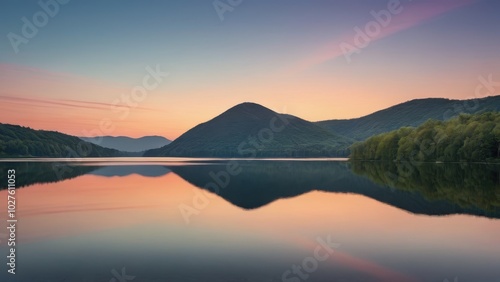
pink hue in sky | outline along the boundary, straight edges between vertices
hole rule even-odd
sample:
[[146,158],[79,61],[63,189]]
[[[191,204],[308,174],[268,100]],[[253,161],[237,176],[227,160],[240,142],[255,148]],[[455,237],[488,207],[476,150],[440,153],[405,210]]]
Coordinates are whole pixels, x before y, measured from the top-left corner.
[[[27,67],[7,64],[0,64],[0,84],[2,88],[0,92],[0,122],[28,126],[35,129],[54,130],[78,136],[113,135],[125,134],[136,137],[157,133],[165,133],[147,126],[144,122],[152,122],[148,117],[158,117],[162,112],[146,101],[135,106],[125,107],[125,103],[121,98],[124,93],[129,93],[134,86],[121,85],[64,73],[59,73]],[[112,130],[107,130],[108,126],[101,126],[102,121],[112,121]]]
[[[258,6],[247,7],[239,12],[252,10],[263,18],[242,14],[232,24],[208,26],[203,38],[200,27],[179,26],[168,36],[156,38],[155,45],[145,39],[140,50],[135,45],[118,44],[123,38],[130,39],[127,30],[144,36],[145,30],[133,25],[116,25],[117,30],[93,30],[94,39],[109,38],[102,47],[106,52],[93,52],[92,46],[73,44],[73,34],[59,33],[36,39],[47,42],[47,47],[62,41],[59,46],[72,47],[58,52],[49,47],[28,49],[23,53],[0,64],[0,122],[58,131],[77,136],[105,135],[138,137],[148,135],[159,135],[174,139],[193,127],[214,117],[241,102],[255,102],[276,111],[291,114],[310,121],[356,118],[414,99],[435,97],[455,99],[481,98],[474,95],[479,82],[478,77],[492,76],[494,81],[500,81],[497,28],[495,13],[487,1],[469,0],[401,0],[402,11],[391,19],[360,53],[353,53],[351,64],[345,60],[340,46],[343,42],[354,46],[355,25],[362,29],[374,18],[370,11],[380,11],[394,0],[344,5],[319,3],[310,13],[316,13],[318,8],[328,13],[318,13],[313,22],[304,7],[290,8],[287,15],[264,14]],[[149,64],[161,64],[161,69],[171,74],[137,106],[123,107],[122,95],[130,95],[132,89],[141,82],[145,73],[142,68]],[[500,88],[483,96],[499,95]],[[131,54],[138,54],[138,49],[145,53],[134,59]],[[107,15],[102,15],[102,21],[114,20]],[[155,24],[161,35],[163,25]],[[159,13],[158,20],[169,18]],[[111,38],[104,32],[113,32]],[[157,53],[145,50],[162,50]]]
[[[369,44],[391,35],[419,25],[431,19],[457,8],[474,3],[478,0],[449,0],[447,1],[416,1],[409,3],[402,2],[395,10],[402,9],[397,15],[391,14],[391,19],[389,23],[386,27],[382,26],[379,33],[371,37]],[[307,70],[315,66],[345,55],[341,46],[345,44],[358,48],[362,52],[363,47],[358,47],[355,43],[354,39],[356,35],[354,28],[350,33],[345,35],[341,38],[334,39],[329,43],[300,61],[289,69],[288,72],[295,73]],[[371,21],[375,21],[374,17],[370,14],[370,20],[357,26],[363,31],[365,31],[365,26]],[[354,58],[357,53],[353,53],[351,57]],[[346,59],[350,56],[346,55]]]
[[[244,102],[255,102],[278,112],[292,114],[311,121],[360,117],[411,99],[435,97],[458,99],[483,98],[473,96],[479,82],[477,77],[492,75],[494,81],[498,81],[500,76],[498,69],[499,58],[467,58],[457,61],[462,65],[437,64],[425,53],[415,54],[416,59],[405,57],[403,64],[390,54],[382,59],[376,56],[367,56],[359,61],[353,53],[353,63],[312,74],[306,71],[343,55],[339,46],[343,42],[353,45],[355,33],[352,28],[348,34],[325,45],[316,52],[306,55],[284,73],[253,73],[232,78],[205,77],[188,72],[179,74],[174,72],[159,88],[151,91],[145,100],[132,107],[125,105],[121,97],[128,95],[142,78],[125,83],[120,83],[13,64],[0,64],[0,122],[27,126],[37,129],[52,130],[78,136],[90,136],[103,135],[139,137],[147,135],[158,135],[174,139],[198,124],[211,119],[234,105]],[[421,24],[457,8],[471,4],[477,0],[419,1],[401,3],[402,12],[392,17],[392,21],[371,42],[393,35]],[[362,27],[374,18],[367,12],[368,20],[358,26]]]
[[[27,126],[37,129],[52,130],[78,136],[88,136],[105,135],[138,137],[148,135],[161,135],[173,140],[191,128],[214,117],[231,107],[242,102],[256,102],[275,111],[294,115],[313,121],[340,118],[350,118],[362,116],[373,112],[414,98],[443,97],[459,99],[472,98],[478,82],[478,75],[491,73],[483,62],[464,68],[452,69],[448,72],[429,72],[422,75],[412,71],[405,73],[380,72],[368,65],[362,65],[364,73],[359,73],[359,67],[354,64],[343,67],[341,72],[332,75],[306,76],[292,78],[280,76],[261,78],[246,78],[236,82],[231,81],[222,85],[218,83],[207,85],[186,84],[175,80],[175,76],[165,83],[165,87],[152,91],[145,100],[134,107],[129,107],[129,112],[125,116],[123,107],[117,109],[112,106],[124,94],[130,93],[134,85],[118,85],[112,82],[106,82],[68,74],[63,74],[21,66],[0,64],[0,122]],[[102,126],[102,121],[112,121],[109,131],[107,125]],[[498,81],[499,73],[493,73],[493,80]],[[492,70],[496,63],[491,60],[490,65]]]

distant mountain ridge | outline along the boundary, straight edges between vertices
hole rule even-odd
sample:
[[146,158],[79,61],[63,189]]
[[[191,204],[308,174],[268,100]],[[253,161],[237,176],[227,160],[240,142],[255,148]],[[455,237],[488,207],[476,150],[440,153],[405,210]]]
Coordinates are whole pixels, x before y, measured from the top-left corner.
[[500,96],[491,96],[486,98],[465,100],[453,100],[441,98],[436,98],[418,99],[399,104],[359,118],[349,119],[320,121],[315,123],[338,134],[358,141],[362,141],[372,136],[398,129],[406,126],[417,127],[430,119],[441,120],[448,120],[462,113],[467,113],[471,114],[491,111],[496,112],[500,111]]
[[312,123],[291,115],[280,114],[255,103],[242,103],[231,108],[213,119],[195,126],[168,145],[161,148],[147,151],[144,156],[207,157],[318,157],[326,155],[335,155],[340,156],[344,155],[351,141],[328,130]]
[[[280,114],[255,103],[242,103],[231,108],[216,117],[189,130],[172,142],[160,136],[148,136],[136,139],[124,136],[115,137],[109,136],[90,138],[80,138],[52,131],[35,130],[15,125],[0,124],[0,157],[94,157],[141,156],[154,157],[240,157],[244,158],[261,157],[345,157],[349,155],[351,145],[358,141],[362,141],[372,136],[392,131],[407,126],[418,127],[430,119],[439,120],[448,120],[462,113],[500,112],[500,96],[491,96],[486,98],[466,100],[456,100],[433,98],[412,100],[356,119],[310,122],[288,114]],[[89,150],[83,155],[75,153],[82,149],[82,145]]]
[[125,152],[141,152],[162,147],[171,143],[171,141],[161,136],[146,136],[138,138],[134,138],[125,136],[99,136],[95,137],[78,137],[81,139],[88,142],[104,147],[114,149]]

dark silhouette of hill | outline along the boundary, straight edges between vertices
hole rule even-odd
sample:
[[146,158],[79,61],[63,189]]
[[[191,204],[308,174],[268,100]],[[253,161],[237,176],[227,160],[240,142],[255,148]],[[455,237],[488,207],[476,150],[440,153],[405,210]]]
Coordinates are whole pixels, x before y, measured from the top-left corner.
[[250,103],[243,103],[232,108],[211,120],[196,126],[185,133],[168,145],[161,148],[147,151],[144,156],[208,157],[312,157],[330,155],[346,156],[346,148],[350,145],[350,141],[343,137],[312,123],[291,115],[279,114],[258,104]]
[[[90,165],[73,164],[66,162],[0,162],[0,170],[5,171],[13,169],[16,171],[16,187],[19,188],[30,186],[34,184],[45,183],[52,183],[74,178],[84,175],[89,174],[107,177],[123,177],[136,174],[146,177],[159,177],[167,174],[172,171],[165,166],[155,165],[103,165],[98,163]],[[7,174],[0,174],[0,189],[6,189],[8,183]]]
[[[16,173],[16,188],[20,188],[39,183],[52,183],[74,178],[92,172],[98,168],[94,166],[87,166],[73,165],[68,163],[58,162],[0,162],[0,170],[3,171],[14,169]],[[0,189],[6,189],[8,182],[6,173],[2,173],[0,176]]]
[[105,148],[82,140],[77,137],[72,136],[53,131],[38,130],[34,130],[30,128],[16,125],[0,124],[0,157],[43,157],[66,158],[97,157],[117,157],[122,155],[121,151]]
[[[102,140],[94,138],[84,138],[85,141],[76,137],[52,131],[35,130],[15,125],[0,124],[0,157],[101,157],[140,156],[145,149],[144,156],[153,157],[239,157],[243,158],[264,157],[347,157],[350,152],[350,146],[356,141],[364,140],[371,136],[408,126],[418,127],[430,119],[439,120],[447,120],[462,113],[481,113],[489,111],[500,111],[500,95],[485,98],[466,100],[454,100],[435,98],[414,100],[391,107],[357,119],[320,121],[313,123],[291,115],[277,113],[260,105],[252,103],[239,104],[211,120],[196,126],[185,133],[168,145],[169,140],[156,136],[149,136],[137,139],[105,136]],[[105,148],[106,147],[116,148],[124,151]]]
[[[165,165],[132,165],[112,166],[80,165],[65,163],[32,162],[0,163],[0,170],[16,169],[16,187],[22,187],[40,183],[57,182],[87,174],[101,175],[107,177],[137,174],[151,177],[160,176],[172,171],[193,185],[212,192],[215,184],[219,188],[217,194],[224,199],[234,205],[248,210],[262,207],[279,199],[295,197],[313,191],[319,191],[335,193],[350,193],[362,195],[415,214],[435,215],[466,214],[496,218],[500,218],[500,201],[498,197],[500,188],[500,166],[467,164],[427,164],[420,166],[410,175],[396,164],[379,162],[349,162],[299,161],[257,161],[239,160],[241,172],[226,179],[226,161],[213,161],[209,164],[163,166]],[[0,176],[0,189],[5,189],[7,185],[6,173]]]
[[138,165],[114,165],[110,166],[104,166],[90,172],[90,174],[95,175],[107,177],[122,177],[134,174],[136,174],[147,177],[159,177],[165,175],[170,172],[170,169],[162,166]]
[[[342,193],[352,193],[366,196],[376,200],[413,213],[431,215],[466,214],[500,218],[499,201],[495,198],[491,198],[491,193],[482,193],[465,203],[461,200],[470,196],[468,189],[462,189],[460,185],[453,185],[462,182],[458,181],[446,186],[457,194],[452,196],[453,192],[429,198],[427,190],[432,190],[434,186],[432,181],[427,182],[428,186],[416,186],[408,191],[404,188],[382,184],[378,184],[362,176],[353,173],[348,162],[320,162],[312,161],[308,162],[294,161],[238,161],[241,166],[241,172],[227,179],[223,177],[225,166],[221,164],[189,166],[177,166],[169,168],[174,172],[192,184],[203,189],[214,192],[213,183],[219,188],[218,195],[234,205],[246,209],[255,209],[266,205],[278,199],[294,197],[312,191],[320,191]],[[458,174],[451,178],[440,178],[438,173],[430,175],[429,179],[433,177],[434,181],[440,185],[452,179],[458,179],[480,188],[483,178],[476,179],[472,172],[465,177],[459,174],[462,170],[452,170]],[[498,191],[498,183],[496,188],[487,190]]]
[[169,144],[171,141],[161,136],[146,136],[138,138],[134,138],[123,136],[119,136],[115,137],[111,136],[98,136],[96,137],[80,137],[80,139],[103,147],[108,148],[114,149],[125,152],[141,152],[146,151],[152,149],[159,148]]
[[460,100],[454,100],[439,98],[418,99],[409,101],[374,113],[363,117],[353,119],[335,120],[320,121],[315,123],[336,133],[358,141],[362,141],[372,136],[391,131],[407,126],[416,127],[421,125],[430,119],[439,120],[447,120],[457,116],[462,113],[472,114],[493,111],[500,111],[500,96],[492,96],[480,99]]

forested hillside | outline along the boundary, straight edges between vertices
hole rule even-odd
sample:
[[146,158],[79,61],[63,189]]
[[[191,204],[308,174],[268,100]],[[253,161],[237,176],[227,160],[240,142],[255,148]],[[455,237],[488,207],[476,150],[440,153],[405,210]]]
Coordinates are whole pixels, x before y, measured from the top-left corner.
[[378,111],[372,114],[359,118],[343,120],[332,120],[316,122],[317,124],[326,128],[340,135],[359,141],[363,141],[372,136],[396,130],[402,127],[416,127],[421,125],[429,119],[446,121],[461,114],[476,114],[486,112],[496,112],[500,111],[500,96],[485,97],[487,98],[464,100],[454,100],[439,98],[416,99]]
[[245,158],[262,157],[323,157],[328,156],[332,157],[347,156],[348,148],[352,142],[348,139],[338,135],[324,128],[294,116],[280,114],[255,103],[243,103],[233,107],[216,117],[189,130],[171,143],[161,148],[147,151],[143,156],[154,157],[241,157]]
[[85,157],[111,157],[120,156],[120,152],[116,150],[104,148],[84,141],[76,137],[52,131],[34,130],[30,128],[14,125],[0,124],[0,157],[62,157],[66,158]]
[[490,112],[481,114],[469,115],[463,114],[458,117],[448,121],[442,121],[430,120],[417,128],[404,127],[397,130],[372,137],[363,142],[354,144],[351,148],[351,160],[389,160],[430,161],[487,161],[500,159],[500,112]]

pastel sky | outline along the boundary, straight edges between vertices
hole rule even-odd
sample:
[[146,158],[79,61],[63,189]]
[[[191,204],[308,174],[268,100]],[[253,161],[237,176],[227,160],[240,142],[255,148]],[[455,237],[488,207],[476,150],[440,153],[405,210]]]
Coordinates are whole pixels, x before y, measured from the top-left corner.
[[[137,137],[147,135],[160,135],[173,139],[192,127],[213,117],[238,103],[249,101],[258,103],[277,111],[296,115],[311,121],[359,117],[390,106],[416,98],[439,97],[462,99],[478,97],[475,92],[481,75],[500,82],[500,2],[495,0],[262,0],[238,0],[171,0],[167,1],[153,0],[140,1],[122,0],[93,1],[75,0],[48,0],[34,1],[5,0],[0,5],[0,108],[0,122],[58,131],[79,136],[106,135]],[[149,77],[152,69],[158,69],[169,76],[161,76],[158,82]],[[346,56],[342,46],[353,46],[358,51]],[[493,92],[481,93],[481,97],[500,93],[500,87]],[[149,83],[146,92],[137,92],[145,82]],[[40,3],[47,3],[47,13]],[[359,36],[360,29],[367,36]]]

